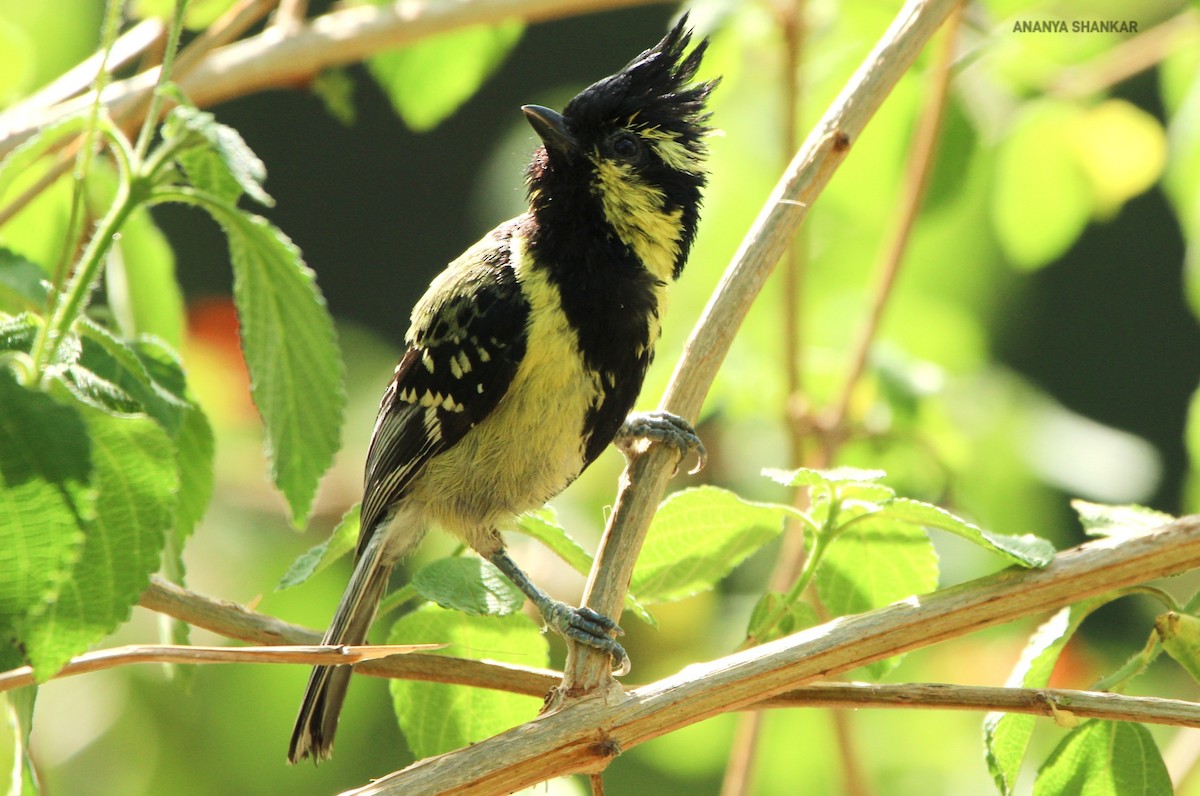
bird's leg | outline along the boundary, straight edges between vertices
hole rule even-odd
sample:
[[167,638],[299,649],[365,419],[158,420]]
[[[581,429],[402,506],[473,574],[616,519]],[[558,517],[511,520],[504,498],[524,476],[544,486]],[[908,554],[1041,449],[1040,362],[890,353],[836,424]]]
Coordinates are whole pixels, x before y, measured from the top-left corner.
[[614,675],[625,675],[630,669],[630,661],[623,647],[613,639],[612,635],[623,635],[623,631],[613,620],[586,607],[576,608],[554,599],[537,587],[509,556],[505,550],[502,549],[487,556],[488,560],[504,573],[536,606],[547,624],[561,634],[576,641],[607,653],[612,657]]
[[651,412],[631,414],[618,431],[613,442],[627,458],[641,451],[637,448],[638,444],[644,441],[660,443],[672,446],[678,451],[679,457],[676,467],[690,452],[695,451],[698,455],[697,464],[688,474],[698,473],[704,466],[707,460],[707,452],[702,442],[691,425],[683,418],[661,410]]

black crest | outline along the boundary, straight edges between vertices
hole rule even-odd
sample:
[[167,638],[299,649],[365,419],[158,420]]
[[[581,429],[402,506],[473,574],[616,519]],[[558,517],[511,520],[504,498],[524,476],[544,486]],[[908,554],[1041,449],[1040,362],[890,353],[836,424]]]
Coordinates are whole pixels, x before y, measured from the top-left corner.
[[684,55],[692,37],[686,13],[661,41],[637,56],[618,72],[597,82],[580,92],[564,109],[564,115],[576,125],[586,126],[617,122],[636,127],[655,127],[680,134],[683,141],[697,140],[706,133],[709,116],[705,109],[705,101],[715,86],[716,80],[692,84],[708,44],[707,38],[703,40],[689,53]]

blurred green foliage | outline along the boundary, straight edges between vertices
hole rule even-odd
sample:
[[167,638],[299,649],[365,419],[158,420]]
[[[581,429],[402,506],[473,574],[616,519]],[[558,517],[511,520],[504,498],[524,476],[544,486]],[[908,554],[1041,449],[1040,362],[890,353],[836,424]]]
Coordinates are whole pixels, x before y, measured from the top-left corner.
[[[398,337],[423,282],[482,232],[523,207],[519,176],[532,144],[515,103],[561,101],[659,36],[667,10],[649,8],[553,25],[476,27],[376,57],[337,90],[369,151],[332,136],[319,103],[297,92],[291,108],[308,134],[296,136],[268,94],[211,110],[242,133],[272,173],[270,221],[215,211],[233,240],[239,306],[265,301],[241,345],[224,270],[195,217],[136,210],[106,263],[96,325],[80,335],[80,366],[155,413],[121,425],[97,409],[64,410],[63,397],[25,390],[0,367],[0,469],[40,472],[57,496],[7,483],[0,509],[0,616],[60,588],[55,579],[18,581],[3,573],[40,571],[14,554],[24,534],[4,518],[34,516],[54,542],[40,548],[93,604],[77,522],[92,511],[119,521],[87,537],[115,558],[134,548],[138,576],[102,591],[115,600],[98,621],[77,610],[74,624],[43,623],[27,653],[48,668],[106,636],[105,646],[154,640],[154,617],[139,611],[122,625],[134,585],[182,543],[190,586],[313,627],[323,626],[342,588],[367,437]],[[1172,514],[1200,509],[1200,26],[1194,4],[985,0],[965,19],[929,188],[832,462],[887,472],[884,481],[859,475],[815,503],[810,519],[818,527],[834,505],[847,507],[846,526],[812,579],[825,610],[848,613],[995,571],[1007,540],[1037,533],[1064,547],[1082,539],[1067,499],[1146,504]],[[790,449],[789,406],[818,417],[842,390],[885,238],[890,234],[935,61],[931,47],[894,91],[813,209],[795,247],[803,288],[790,304],[776,275],[746,321],[705,405],[701,431],[711,452],[708,485],[670,499],[633,582],[658,627],[625,619],[636,677],[651,679],[730,652],[745,640],[796,630],[819,621],[807,598],[766,591],[793,488],[761,477],[762,469],[806,465],[819,446]],[[332,793],[402,766],[416,756],[479,739],[537,713],[537,700],[515,697],[463,706],[464,690],[413,682],[355,683],[330,766],[286,769],[283,748],[305,673],[298,667],[207,667],[184,690],[153,668],[130,668],[51,683],[38,691],[32,750],[49,793]],[[724,77],[712,103],[716,136],[699,240],[673,300],[641,405],[654,407],[702,308],[798,142],[783,139],[788,113],[803,134],[831,102],[891,20],[895,5],[854,2],[805,4],[797,99],[782,94],[781,3],[696,0],[692,20],[713,38],[703,75]],[[995,781],[1007,792],[1058,793],[1108,777],[1110,793],[1131,777],[1162,793],[1165,771],[1150,742],[1183,748],[1183,734],[1089,721],[1070,731],[1040,719],[948,713],[861,711],[848,718],[855,759],[879,794],[983,793]],[[1117,607],[1080,604],[1049,619],[979,633],[873,669],[888,680],[1088,686],[1142,647],[1160,606],[1124,599]],[[0,0],[0,110],[13,104],[96,50],[101,2]],[[608,453],[543,515],[527,519],[512,540],[515,558],[569,602],[576,597],[591,549],[613,498],[620,457]],[[61,178],[0,227],[0,340],[16,351],[46,299],[30,268],[50,279],[69,233],[71,181]],[[631,749],[605,775],[612,792],[716,793],[738,718],[721,716]],[[844,753],[826,713],[794,710],[767,715],[755,772],[758,793],[842,793]],[[445,630],[472,653],[534,666],[562,664],[561,643],[546,644],[525,616],[473,617],[425,605],[377,636],[427,641]],[[332,308],[347,374],[344,446],[314,499],[315,480],[337,448],[338,424],[270,409],[302,391],[295,360],[335,345],[312,270]],[[249,153],[208,121],[176,116],[174,134],[209,136],[179,164],[192,182],[232,201],[263,179]],[[1017,20],[1133,19],[1139,35],[1015,33]],[[46,174],[51,158],[32,157],[0,175],[0,210]],[[88,180],[87,209],[93,222],[111,206],[121,174],[98,160]],[[1136,685],[1158,696],[1195,693],[1183,670],[1164,658]],[[405,582],[453,549],[447,539],[431,539],[406,567]],[[187,27],[203,30],[230,5],[192,2]],[[784,361],[787,308],[800,329],[800,362]],[[169,15],[173,3],[138,0],[130,13]],[[286,529],[313,502],[311,530],[303,539]],[[1122,515],[1080,509],[1088,524],[1122,525]],[[401,713],[425,704],[401,737],[391,704]],[[13,699],[17,737],[34,706]],[[407,134],[378,109],[390,106],[423,138]],[[341,413],[334,396],[314,410],[324,419]],[[315,550],[345,514],[348,531]],[[969,540],[924,532],[940,522]],[[801,394],[788,396],[790,365],[796,365]],[[1097,744],[1118,750],[1109,761],[1096,761]],[[339,369],[319,372],[330,395]],[[909,522],[883,522],[908,505]],[[309,272],[284,232],[305,248]],[[1120,622],[1084,618],[1119,610]],[[289,505],[270,489],[269,466]],[[569,781],[548,792],[583,792]],[[304,472],[280,471],[280,455]],[[1194,775],[1178,791],[1200,793]],[[30,439],[52,422],[59,434]]]

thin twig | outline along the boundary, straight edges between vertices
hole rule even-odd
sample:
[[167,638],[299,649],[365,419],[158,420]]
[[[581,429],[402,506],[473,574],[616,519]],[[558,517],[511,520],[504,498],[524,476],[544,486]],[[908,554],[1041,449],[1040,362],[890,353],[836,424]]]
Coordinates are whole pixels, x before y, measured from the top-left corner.
[[[803,466],[807,434],[808,400],[804,394],[803,297],[808,261],[805,228],[801,227],[785,252],[782,264],[781,321],[783,344],[782,348],[785,397],[782,418],[789,438],[790,460],[793,467]],[[789,0],[776,6],[775,20],[783,41],[781,64],[782,108],[781,138],[783,159],[785,164],[800,144],[798,126],[802,101],[803,82],[800,77],[805,36],[806,3],[802,0]],[[724,796],[743,796],[753,791],[754,766],[764,718],[760,712],[748,712],[738,718],[725,769],[720,792]],[[797,519],[787,518],[776,563],[767,587],[771,591],[787,591],[802,568],[805,557],[804,527]],[[807,489],[797,488],[792,503],[802,511],[808,507]]]
[[[232,602],[201,595],[155,576],[139,601],[142,607],[174,618],[229,638],[254,644],[319,645],[322,634],[318,631],[289,623],[254,611]],[[418,653],[383,660],[363,662],[355,671],[365,675],[467,685],[543,697],[561,683],[561,674],[551,670],[508,664]]]
[[1047,89],[1047,93],[1069,99],[1087,98],[1112,87],[1158,64],[1169,54],[1184,46],[1189,37],[1194,48],[1200,40],[1200,15],[1195,8],[1189,8],[1181,13],[1100,53],[1089,61],[1066,69],[1057,75]]
[[[376,53],[470,25],[490,24],[518,17],[530,23],[602,10],[646,4],[663,0],[459,0],[455,2],[371,4],[341,7],[289,29],[285,35],[273,28],[209,52],[186,75],[176,74],[180,88],[198,107],[207,107],[234,98],[269,89],[304,86],[324,70],[359,62]],[[45,125],[79,111],[78,101],[68,101],[32,118],[12,119],[0,114],[0,158]],[[102,99],[112,117],[117,119],[140,103],[159,76],[156,67],[109,86]],[[132,124],[140,123],[140,116],[134,112],[127,120]]]
[[[361,646],[317,645],[313,646],[215,647],[181,645],[132,645],[87,653],[73,659],[51,679],[59,679],[133,664],[156,663],[187,664],[230,663],[275,663],[312,665],[323,664],[354,664],[418,651],[445,648],[447,644],[413,644],[415,645]],[[24,666],[0,674],[0,692],[37,684],[32,667]]]
[[599,698],[571,700],[558,709],[502,734],[459,750],[421,761],[353,792],[357,796],[450,791],[464,795],[516,790],[551,777],[598,770],[609,762],[612,748],[625,750],[651,739],[730,710],[740,710],[817,680],[910,650],[1061,607],[1098,594],[1200,567],[1200,515],[1182,518],[1140,537],[1099,539],[1060,554],[1046,570],[1010,570],[864,614],[847,617],[704,664],[692,664],[673,676],[631,691],[621,699]]
[[962,8],[959,4],[949,17],[937,62],[930,72],[930,93],[918,125],[907,167],[903,192],[892,231],[882,251],[868,315],[860,331],[851,355],[851,365],[837,399],[832,405],[828,419],[821,425],[831,431],[834,441],[840,437],[838,432],[846,421],[854,391],[865,369],[866,362],[885,310],[891,298],[912,230],[920,209],[931,172],[937,143],[940,136],[957,42],[957,31]]

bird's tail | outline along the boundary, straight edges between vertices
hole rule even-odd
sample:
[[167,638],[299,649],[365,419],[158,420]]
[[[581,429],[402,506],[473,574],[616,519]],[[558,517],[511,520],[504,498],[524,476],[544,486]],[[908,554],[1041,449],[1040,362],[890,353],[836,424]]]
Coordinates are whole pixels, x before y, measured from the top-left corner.
[[[322,642],[326,645],[357,645],[365,643],[368,631],[385,591],[396,557],[386,554],[385,534],[376,532],[358,558],[353,573]],[[288,758],[292,764],[311,756],[316,763],[330,756],[338,719],[352,672],[351,665],[315,666],[309,679],[290,742]]]

